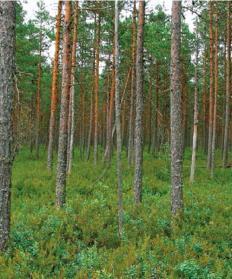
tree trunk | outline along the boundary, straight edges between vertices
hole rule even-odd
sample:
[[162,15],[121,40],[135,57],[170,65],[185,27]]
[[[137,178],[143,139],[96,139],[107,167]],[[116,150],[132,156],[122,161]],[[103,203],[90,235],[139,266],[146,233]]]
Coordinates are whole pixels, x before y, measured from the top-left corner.
[[68,133],[68,121],[69,101],[70,95],[71,73],[71,13],[71,1],[65,1],[65,11],[64,24],[63,47],[63,54],[62,85],[61,101],[60,114],[60,123],[59,134],[58,157],[57,167],[56,188],[56,203],[57,207],[61,207],[65,204],[66,188],[66,182],[67,160],[67,155]]
[[58,88],[58,77],[59,61],[60,41],[60,31],[61,21],[62,5],[62,1],[58,1],[58,11],[56,21],[56,29],[55,46],[55,50],[53,66],[52,80],[51,101],[50,117],[49,130],[48,154],[47,161],[47,166],[48,170],[52,170],[52,160],[53,144],[55,128],[56,116],[57,105],[57,101],[58,93],[57,94]]
[[213,4],[211,0],[209,3],[209,14],[210,20],[209,29],[210,49],[210,85],[209,104],[209,119],[208,138],[208,148],[207,167],[209,169],[211,169],[212,159],[212,141],[213,121],[213,87],[214,83],[213,76]]
[[[196,159],[197,144],[198,130],[198,61],[199,51],[198,32],[198,26],[196,26],[196,52],[195,71],[195,82],[194,101],[194,110],[193,129],[193,133],[192,152],[191,170],[190,175],[190,183],[192,183],[193,182],[195,177]],[[198,22],[195,24],[198,25]]]
[[211,163],[211,176],[212,178],[214,174],[215,160],[215,154],[216,136],[217,116],[217,105],[218,85],[218,15],[216,11],[215,18],[215,45],[214,64],[214,79],[215,83],[214,84],[214,96],[213,115],[213,125],[212,138]]
[[16,2],[12,1],[0,1],[0,28],[1,32],[0,41],[0,110],[0,252],[6,248],[9,236],[10,226],[10,211],[11,179],[11,175],[13,159],[12,148],[13,133],[12,128],[12,117],[13,99],[14,85],[15,63],[15,8]]
[[36,100],[36,123],[35,130],[36,128],[35,135],[35,142],[36,158],[39,159],[39,155],[40,133],[40,120],[41,114],[40,110],[41,100],[41,83],[42,67],[41,63],[42,57],[41,58],[42,52],[42,31],[40,31],[39,54],[38,72],[37,77],[37,81]]
[[204,54],[203,71],[203,79],[202,98],[202,102],[203,126],[203,146],[205,154],[207,154],[207,96],[207,90],[206,67],[206,50],[205,48]]
[[97,159],[98,143],[98,105],[99,77],[99,65],[100,45],[100,15],[98,14],[96,22],[96,29],[95,48],[96,52],[95,59],[96,59],[95,66],[95,80],[94,93],[95,97],[94,112],[94,162],[95,166],[97,163]]
[[119,86],[119,52],[118,31],[119,17],[118,4],[118,0],[115,0],[115,121],[116,125],[117,145],[117,169],[118,191],[118,227],[119,237],[121,238],[122,237],[123,227],[122,229],[123,223],[123,213],[122,192],[122,176],[121,155],[122,144],[121,139],[121,110]]
[[143,137],[142,126],[143,104],[143,43],[144,27],[145,1],[140,0],[139,3],[138,27],[137,40],[137,44],[136,67],[136,106],[135,129],[135,143],[134,147],[135,151],[135,162],[134,183],[134,199],[137,206],[142,200],[142,174],[143,152]]
[[182,170],[183,144],[183,138],[181,112],[181,64],[180,60],[181,42],[181,1],[172,1],[172,26],[171,49],[171,114],[171,119],[170,123],[171,129],[171,181],[172,189],[171,206],[172,214],[176,216],[182,213],[183,209],[183,193]]
[[228,157],[228,138],[230,114],[230,98],[231,70],[231,32],[230,27],[231,29],[230,14],[230,9],[231,5],[229,0],[227,4],[228,5],[227,16],[227,54],[226,73],[226,97],[225,116],[225,120],[224,135],[223,154],[223,165],[224,169],[227,165]]
[[128,161],[129,165],[131,165],[133,160],[134,154],[134,102],[136,86],[136,69],[135,65],[136,61],[136,11],[136,1],[134,0],[133,16],[132,29],[132,57],[131,61],[132,61],[131,81],[131,89],[130,104],[129,121],[129,125],[128,130],[129,128],[128,143]]
[[115,50],[113,47],[113,59],[112,78],[112,83],[109,98],[108,115],[107,119],[106,144],[106,148],[104,156],[104,161],[105,159],[108,163],[111,159],[112,147],[112,127],[113,109],[114,100],[115,90]]
[[71,79],[70,98],[69,103],[69,107],[68,128],[68,140],[67,161],[67,173],[69,174],[71,173],[72,163],[73,151],[74,131],[74,101],[75,85],[74,87],[75,81],[76,60],[77,36],[78,20],[78,1],[75,1],[74,12],[73,34],[72,54],[72,58]]
[[86,154],[86,159],[88,162],[90,155],[91,138],[92,136],[93,126],[94,106],[94,86],[95,68],[95,50],[94,48],[93,55],[93,82],[91,95],[90,100],[90,108],[89,123],[89,127],[87,143]]

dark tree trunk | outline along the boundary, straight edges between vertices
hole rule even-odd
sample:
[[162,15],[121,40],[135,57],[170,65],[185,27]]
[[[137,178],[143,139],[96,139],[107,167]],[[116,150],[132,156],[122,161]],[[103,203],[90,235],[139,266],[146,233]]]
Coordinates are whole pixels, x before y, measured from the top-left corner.
[[172,213],[174,216],[182,213],[183,207],[183,193],[182,170],[183,144],[182,120],[181,117],[182,116],[181,109],[181,64],[180,60],[181,42],[181,1],[172,1],[172,26],[171,49],[171,116],[171,158],[171,182],[172,188],[171,207]]
[[143,104],[143,45],[144,25],[145,1],[139,1],[138,29],[137,38],[137,44],[136,67],[136,106],[135,129],[135,143],[134,147],[135,151],[135,161],[134,184],[134,193],[135,203],[138,204],[142,201],[142,174],[143,152],[143,135],[142,126]]
[[57,207],[61,207],[65,204],[66,188],[66,181],[67,159],[67,155],[68,133],[68,123],[69,101],[70,95],[71,73],[71,13],[71,1],[65,1],[65,13],[64,24],[63,59],[62,82],[61,104],[60,113],[59,143],[58,150],[57,172],[56,183],[56,203]]
[[0,41],[0,251],[6,248],[7,242],[9,237],[10,223],[10,206],[11,184],[11,175],[13,159],[12,148],[12,113],[13,101],[14,83],[15,61],[15,6],[16,2],[12,1],[0,1],[0,28],[1,32]]

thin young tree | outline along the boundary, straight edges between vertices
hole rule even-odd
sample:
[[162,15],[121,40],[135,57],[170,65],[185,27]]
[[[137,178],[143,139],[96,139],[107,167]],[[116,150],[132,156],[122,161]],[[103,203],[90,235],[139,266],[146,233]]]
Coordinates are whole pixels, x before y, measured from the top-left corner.
[[39,58],[37,74],[37,79],[36,98],[36,116],[35,135],[35,143],[36,157],[38,160],[39,156],[39,143],[40,137],[39,139],[40,133],[40,127],[41,109],[41,87],[42,69],[42,27],[42,22],[40,23],[39,42]]
[[13,97],[14,86],[15,64],[15,22],[16,24],[15,10],[16,2],[12,1],[0,1],[0,28],[1,32],[0,41],[0,110],[0,252],[6,248],[9,236],[10,226],[10,211],[11,175],[13,159],[12,138],[13,134],[12,127],[12,119]]
[[211,176],[212,178],[214,174],[215,162],[215,154],[216,136],[217,116],[217,106],[218,86],[218,13],[216,8],[215,10],[215,30],[214,47],[215,51],[214,56],[214,93],[213,112],[213,123],[212,138],[211,157],[211,169],[210,167],[211,172]]
[[230,21],[231,13],[230,11],[231,7],[231,3],[232,2],[228,1],[227,6],[228,6],[227,13],[227,44],[226,42],[227,48],[227,54],[226,73],[226,97],[225,116],[224,136],[223,153],[223,165],[224,169],[227,165],[228,157],[228,138],[229,130],[230,110],[230,100],[231,92],[230,94],[231,87],[230,89],[231,79],[231,19]]
[[213,4],[211,0],[209,3],[209,20],[210,18],[209,25],[209,34],[210,54],[210,84],[209,103],[209,115],[208,134],[208,150],[207,163],[207,167],[210,171],[211,168],[212,162],[212,143],[213,123],[213,93],[214,89],[213,87],[214,83],[213,70],[213,45],[214,45],[213,38]]
[[128,141],[128,161],[129,165],[131,165],[133,157],[134,151],[134,101],[135,97],[136,81],[136,69],[135,65],[136,61],[136,12],[137,14],[136,5],[136,1],[134,0],[133,11],[132,31],[132,37],[131,56],[131,60],[132,66],[131,64],[132,69],[131,74],[131,80],[130,101],[130,110],[129,114]]
[[75,80],[76,60],[77,39],[78,18],[78,1],[75,1],[74,8],[73,33],[72,54],[72,58],[71,81],[70,96],[69,103],[69,107],[68,128],[68,139],[67,160],[67,171],[69,175],[71,173],[72,163],[73,152],[74,134],[74,106]]
[[143,55],[144,33],[144,28],[145,6],[145,1],[140,0],[139,3],[138,26],[137,39],[137,44],[136,67],[136,100],[135,133],[135,142],[134,146],[135,152],[135,158],[134,181],[134,198],[137,205],[142,201],[142,175],[143,153],[143,132],[142,126],[143,104]]
[[95,67],[95,73],[94,92],[94,101],[95,99],[94,106],[94,163],[96,166],[97,162],[98,142],[98,106],[99,100],[98,102],[99,96],[99,66],[100,46],[100,25],[101,19],[100,14],[97,14],[96,23],[96,27],[95,50],[95,60],[96,58]]
[[56,118],[57,102],[58,92],[57,94],[58,88],[58,74],[59,62],[60,42],[60,33],[61,21],[62,5],[62,1],[59,0],[58,5],[58,10],[56,20],[56,26],[55,45],[55,49],[53,65],[52,79],[51,100],[50,116],[49,129],[48,151],[47,164],[48,171],[52,169],[52,158],[53,146],[55,127]]
[[123,212],[122,181],[122,175],[121,154],[122,147],[121,134],[121,104],[120,100],[119,83],[119,46],[118,35],[119,17],[118,0],[115,0],[115,121],[116,125],[117,147],[117,169],[118,191],[118,230],[120,239],[122,237],[123,227]]
[[198,87],[198,67],[199,47],[198,28],[198,20],[196,23],[196,49],[195,68],[195,80],[194,99],[194,110],[193,129],[193,133],[192,152],[191,170],[190,173],[190,180],[191,184],[193,182],[195,177],[196,161],[197,142],[198,132],[198,96],[199,92]]
[[171,183],[172,189],[171,204],[171,208],[173,216],[177,216],[181,214],[183,209],[183,192],[182,169],[183,145],[183,138],[181,112],[181,63],[180,59],[181,45],[181,1],[172,1],[172,20],[171,29],[172,33],[171,38],[171,95],[170,102],[171,108],[170,122],[171,128]]
[[63,206],[65,204],[66,192],[66,182],[67,160],[67,155],[68,133],[68,123],[69,101],[70,95],[71,73],[71,22],[72,6],[71,1],[65,1],[65,12],[64,23],[63,46],[63,58],[62,65],[63,63],[62,76],[62,89],[61,96],[60,119],[59,135],[58,156],[57,166],[56,187],[56,204],[58,208]]

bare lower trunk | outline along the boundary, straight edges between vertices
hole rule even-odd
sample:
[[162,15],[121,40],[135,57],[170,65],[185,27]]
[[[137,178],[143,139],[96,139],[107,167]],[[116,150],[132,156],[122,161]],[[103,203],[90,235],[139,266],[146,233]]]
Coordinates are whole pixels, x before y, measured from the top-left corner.
[[130,166],[134,160],[134,102],[136,86],[136,70],[135,66],[136,60],[136,1],[134,1],[133,15],[132,32],[132,62],[131,81],[131,89],[130,104],[129,121],[129,125],[128,130],[129,128],[128,143],[128,162]]
[[11,175],[13,159],[12,148],[13,135],[12,128],[12,114],[13,102],[14,82],[13,82],[15,71],[15,8],[16,2],[12,1],[0,1],[0,28],[1,32],[0,41],[0,110],[0,252],[6,248],[9,236],[10,226],[10,221]]
[[198,30],[197,29],[199,27],[196,27],[196,56],[195,73],[195,83],[194,102],[194,114],[193,133],[192,152],[191,170],[190,175],[190,183],[192,183],[193,182],[195,177],[196,161],[197,142],[198,124],[198,57],[199,53],[198,38],[197,34]]
[[62,1],[59,1],[58,6],[58,12],[56,22],[56,32],[55,47],[55,51],[53,67],[52,80],[51,101],[50,119],[49,126],[49,134],[48,149],[47,166],[48,170],[52,170],[52,160],[53,144],[55,128],[56,116],[57,102],[57,98],[58,72],[59,65],[60,35],[61,18],[62,6]]
[[213,116],[213,125],[212,138],[211,165],[211,176],[212,178],[214,174],[215,160],[215,154],[216,136],[217,117],[217,104],[218,86],[218,16],[216,11],[215,20],[215,46],[214,65],[214,72],[215,76],[214,78],[215,82],[214,91],[214,97]]
[[209,6],[210,26],[209,24],[210,48],[210,86],[209,105],[209,119],[208,138],[208,148],[207,167],[209,169],[211,169],[212,161],[212,142],[213,122],[213,86],[214,82],[213,75],[213,5],[212,1],[210,1]]
[[[39,152],[40,128],[40,110],[41,86],[41,73],[42,71],[41,66],[41,62],[39,62],[38,67],[37,87],[36,98],[36,115],[35,136],[35,140],[36,158],[39,159]],[[40,52],[40,60],[41,58],[41,50]]]
[[136,107],[135,130],[135,158],[134,181],[134,198],[137,206],[142,200],[142,174],[143,152],[143,135],[142,126],[143,104],[143,41],[144,25],[145,3],[144,1],[139,1],[139,11],[138,22],[137,45],[136,68]]
[[230,95],[231,73],[231,32],[230,27],[231,29],[230,16],[230,9],[231,5],[229,0],[228,2],[227,19],[227,54],[226,73],[226,98],[225,117],[224,137],[223,154],[223,165],[224,169],[227,165],[228,157],[228,140],[230,113],[230,99],[231,93]]
[[58,151],[57,174],[56,179],[56,203],[57,207],[61,207],[65,204],[66,192],[66,182],[67,160],[67,155],[68,133],[68,121],[69,101],[70,95],[71,73],[71,50],[70,46],[71,40],[70,36],[71,32],[71,1],[65,1],[65,11],[64,26],[63,57],[62,83],[62,85],[60,116],[59,140]]
[[72,53],[72,57],[71,80],[71,85],[70,94],[69,105],[68,134],[68,139],[67,160],[67,173],[70,174],[71,172],[72,165],[73,149],[74,129],[74,121],[75,117],[74,112],[74,100],[75,89],[74,85],[75,81],[76,59],[77,38],[78,17],[78,1],[75,1],[74,14],[73,35]]
[[180,60],[181,40],[181,1],[172,1],[172,27],[171,50],[171,116],[171,158],[171,181],[172,189],[171,206],[172,214],[175,216],[181,214],[183,210],[183,193],[182,170],[183,144],[183,137],[181,113],[181,64]]
[[96,52],[95,59],[96,57],[95,70],[95,82],[94,91],[95,95],[94,112],[94,120],[95,118],[94,125],[94,163],[96,166],[97,162],[98,143],[98,107],[99,81],[99,60],[100,36],[100,16],[98,13],[98,18],[96,22],[97,26],[96,27],[96,31],[95,46]]
[[120,101],[119,84],[119,72],[118,74],[119,66],[119,52],[118,31],[119,14],[118,7],[118,0],[116,0],[115,3],[115,121],[116,125],[117,145],[117,168],[118,190],[118,230],[120,239],[122,237],[123,227],[123,213],[122,192],[122,176],[121,155],[122,143],[121,140],[121,121],[120,117],[121,111],[120,107],[121,107]]

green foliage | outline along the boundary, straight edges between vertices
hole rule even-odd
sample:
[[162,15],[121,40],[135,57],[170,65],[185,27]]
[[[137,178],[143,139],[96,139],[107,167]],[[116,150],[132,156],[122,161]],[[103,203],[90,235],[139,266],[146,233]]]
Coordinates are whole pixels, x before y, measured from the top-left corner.
[[[219,180],[212,180],[199,168],[196,181],[191,187],[185,182],[185,211],[182,227],[172,231],[170,211],[170,195],[168,179],[160,179],[156,173],[160,168],[165,170],[165,152],[154,159],[151,154],[145,153],[144,173],[143,202],[139,209],[134,208],[132,187],[133,169],[128,168],[125,154],[123,154],[124,194],[124,235],[120,244],[117,234],[117,192],[115,174],[115,162],[113,158],[112,166],[101,180],[96,179],[104,166],[100,164],[94,169],[91,162],[83,162],[76,149],[73,172],[68,180],[67,191],[67,204],[63,210],[57,210],[54,203],[55,167],[52,174],[48,173],[46,166],[46,153],[37,161],[32,159],[28,150],[22,150],[14,162],[12,193],[12,225],[10,246],[6,252],[0,256],[0,268],[1,278],[144,278],[229,278],[232,271],[231,258],[231,195],[230,170],[216,170],[216,176],[226,177],[221,184]],[[189,168],[184,168],[186,181],[188,182]],[[186,158],[184,166],[189,166],[190,160]],[[200,152],[199,157],[205,158]]]

